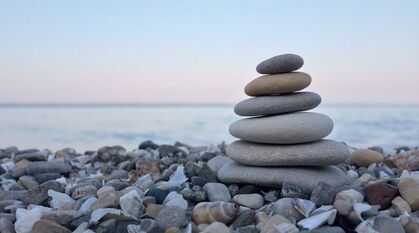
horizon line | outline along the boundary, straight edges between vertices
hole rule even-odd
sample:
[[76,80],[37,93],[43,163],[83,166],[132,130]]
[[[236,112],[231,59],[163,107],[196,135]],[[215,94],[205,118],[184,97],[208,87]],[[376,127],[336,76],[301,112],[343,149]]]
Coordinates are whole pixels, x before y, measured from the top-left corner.
[[[194,107],[229,106],[233,106],[237,103],[229,102],[194,102],[190,103],[186,102],[7,102],[1,103],[0,101],[0,108],[9,108],[20,107],[24,108],[37,107],[64,107],[62,108],[71,107]],[[321,103],[321,105],[326,106],[336,106],[338,105],[343,107],[358,106],[362,106],[369,107],[373,106],[382,107],[409,107],[413,106],[415,107],[419,106],[419,103],[372,103],[374,102],[366,103],[360,103],[338,102],[331,102],[327,103]]]

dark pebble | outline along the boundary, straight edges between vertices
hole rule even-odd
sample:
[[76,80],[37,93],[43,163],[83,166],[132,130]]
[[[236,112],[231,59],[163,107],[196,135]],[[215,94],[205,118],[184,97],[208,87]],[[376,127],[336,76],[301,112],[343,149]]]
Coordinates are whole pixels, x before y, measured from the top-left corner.
[[398,188],[392,185],[383,182],[381,183],[377,183],[366,186],[363,190],[366,196],[365,198],[367,202],[371,205],[380,205],[382,210],[386,209],[391,206],[391,202],[397,195],[398,197],[399,193]]
[[186,152],[172,145],[167,145],[163,144],[165,145],[160,145],[158,148],[159,154],[161,158],[166,157],[173,157],[182,158],[186,158]]
[[139,148],[140,149],[145,149],[143,150],[150,149],[154,149],[152,150],[158,149],[159,146],[150,140],[148,140],[143,142],[139,145],[138,149]]
[[207,183],[208,183],[208,180],[202,177],[198,176],[193,176],[192,178],[191,176],[191,181],[192,185],[203,186]]
[[164,200],[168,194],[168,193],[164,191],[157,188],[152,188],[144,195],[147,196],[151,196],[155,198],[157,204],[162,204]]
[[251,225],[252,224],[255,217],[255,211],[253,210],[245,210],[236,218],[232,224],[233,228],[234,229],[235,229],[249,225]]
[[35,180],[40,184],[41,184],[50,180],[54,180],[60,178],[61,176],[61,174],[57,173],[42,173],[40,174],[34,175]]

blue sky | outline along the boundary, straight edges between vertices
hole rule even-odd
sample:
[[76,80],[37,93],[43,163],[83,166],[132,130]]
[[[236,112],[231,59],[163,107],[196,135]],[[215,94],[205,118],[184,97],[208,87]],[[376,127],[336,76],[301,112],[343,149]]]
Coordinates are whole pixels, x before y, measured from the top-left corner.
[[203,102],[230,103],[246,98],[243,89],[247,83],[258,76],[254,68],[262,60],[281,53],[297,53],[304,57],[306,65],[300,70],[311,74],[313,81],[308,90],[318,92],[326,103],[419,103],[419,1],[212,1],[6,1],[0,0],[0,102],[170,102]]

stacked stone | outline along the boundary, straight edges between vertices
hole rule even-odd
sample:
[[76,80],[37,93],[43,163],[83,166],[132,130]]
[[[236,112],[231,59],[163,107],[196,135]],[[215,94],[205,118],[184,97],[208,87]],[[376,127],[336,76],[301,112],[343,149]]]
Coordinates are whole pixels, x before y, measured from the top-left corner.
[[243,183],[274,187],[281,187],[283,183],[293,184],[304,190],[311,190],[321,181],[337,187],[347,182],[346,174],[333,165],[345,163],[351,154],[344,144],[323,138],[330,134],[333,128],[333,121],[327,116],[319,113],[309,112],[302,112],[317,107],[321,101],[321,97],[313,92],[297,92],[311,85],[311,76],[302,72],[294,72],[303,66],[303,60],[300,56],[293,54],[284,54],[267,59],[258,65],[256,69],[258,73],[266,75],[257,78],[249,83],[245,88],[245,93],[253,97],[237,104],[234,110],[237,115],[251,117],[233,122],[229,129],[230,133],[241,140],[233,142],[227,149],[227,155],[235,161],[225,166],[219,171],[218,176],[221,181],[227,183]]

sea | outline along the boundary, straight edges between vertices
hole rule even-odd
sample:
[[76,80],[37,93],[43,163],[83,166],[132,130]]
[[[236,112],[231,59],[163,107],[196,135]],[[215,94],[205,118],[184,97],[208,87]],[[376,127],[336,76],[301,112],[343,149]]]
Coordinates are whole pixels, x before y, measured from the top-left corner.
[[[96,150],[104,146],[120,145],[129,150],[137,148],[140,143],[146,140],[151,140],[159,144],[172,144],[178,141],[194,146],[199,146],[212,144],[217,145],[223,141],[229,143],[235,140],[228,132],[229,124],[241,118],[233,113],[233,104],[160,104],[156,105],[138,104],[82,104],[78,105],[60,104],[34,104],[20,105],[13,104],[9,105],[0,105],[0,148],[5,148],[9,146],[16,146],[20,149],[36,148],[41,149],[49,149],[53,151],[65,148],[73,148],[80,152],[91,150]],[[388,151],[400,146],[419,147],[419,106],[413,105],[353,105],[323,104],[314,110],[332,117],[334,124],[334,130],[327,138],[343,142],[353,147],[362,148],[373,146],[381,146]]]

